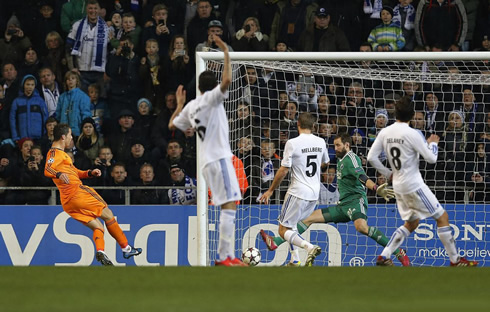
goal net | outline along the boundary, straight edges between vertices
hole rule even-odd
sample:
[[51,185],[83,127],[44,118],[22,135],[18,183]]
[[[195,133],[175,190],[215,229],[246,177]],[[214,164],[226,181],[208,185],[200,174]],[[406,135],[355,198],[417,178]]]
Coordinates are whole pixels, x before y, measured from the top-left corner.
[[[235,240],[237,257],[248,247],[258,247],[262,253],[261,265],[284,266],[289,260],[289,243],[283,243],[276,251],[268,251],[259,234],[260,228],[277,237],[278,218],[289,181],[288,176],[275,193],[270,205],[262,205],[256,200],[270,185],[280,165],[285,142],[298,135],[296,121],[299,113],[307,111],[317,115],[315,134],[325,139],[331,160],[330,168],[322,177],[322,188],[318,209],[334,205],[338,200],[336,177],[336,158],[332,139],[338,134],[346,131],[353,139],[352,150],[361,158],[364,169],[369,177],[380,185],[387,180],[366,162],[366,155],[378,132],[394,122],[394,102],[406,95],[415,103],[416,114],[410,124],[425,136],[436,134],[440,136],[438,163],[431,165],[421,159],[420,170],[425,180],[449,214],[459,254],[477,260],[486,265],[490,256],[486,233],[490,226],[487,210],[487,184],[490,179],[490,164],[487,158],[490,150],[490,116],[487,112],[490,99],[490,54],[482,52],[454,53],[430,53],[425,52],[403,53],[231,53],[233,68],[233,80],[225,106],[229,118],[230,144],[234,153],[243,163],[249,186],[237,214]],[[313,224],[302,236],[322,248],[323,252],[315,261],[315,265],[328,266],[372,266],[383,248],[373,240],[357,232],[352,222],[335,224]],[[417,229],[402,246],[415,266],[440,266],[450,264],[444,248],[438,239],[434,219],[422,220]],[[368,224],[377,228],[389,238],[402,223],[394,201],[388,203],[368,190]],[[206,254],[207,264],[213,264],[217,247],[219,209],[209,205],[206,220],[201,223],[207,228]],[[198,72],[207,69],[215,71],[219,79],[221,75],[223,53],[216,52],[198,53]],[[307,254],[301,250],[303,262]]]

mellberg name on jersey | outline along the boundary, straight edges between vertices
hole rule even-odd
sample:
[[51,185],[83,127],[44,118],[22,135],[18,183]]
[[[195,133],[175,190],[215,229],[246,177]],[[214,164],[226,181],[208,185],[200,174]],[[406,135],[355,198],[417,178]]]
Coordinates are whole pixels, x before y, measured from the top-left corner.
[[387,143],[393,143],[404,144],[404,139],[394,138],[388,138],[387,141]]
[[302,153],[306,153],[317,152],[321,153],[322,152],[322,148],[320,147],[308,147],[310,148],[305,148],[301,150]]

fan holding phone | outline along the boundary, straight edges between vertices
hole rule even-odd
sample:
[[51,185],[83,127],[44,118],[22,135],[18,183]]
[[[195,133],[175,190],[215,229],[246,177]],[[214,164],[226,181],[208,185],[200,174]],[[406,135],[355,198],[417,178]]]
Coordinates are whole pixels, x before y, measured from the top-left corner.
[[238,30],[233,37],[233,41],[232,46],[234,50],[239,51],[268,51],[268,36],[260,32],[260,27],[258,19],[254,17],[248,17],[243,24],[242,29]]

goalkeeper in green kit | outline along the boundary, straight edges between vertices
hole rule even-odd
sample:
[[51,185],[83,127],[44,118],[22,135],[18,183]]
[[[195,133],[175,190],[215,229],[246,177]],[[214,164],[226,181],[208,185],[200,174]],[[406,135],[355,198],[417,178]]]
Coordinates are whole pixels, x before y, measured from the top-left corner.
[[[390,240],[382,232],[375,227],[368,226],[367,221],[367,205],[366,188],[373,190],[380,196],[388,200],[394,197],[394,193],[392,189],[388,189],[386,183],[382,185],[378,186],[366,176],[365,172],[361,165],[361,161],[359,157],[349,149],[352,143],[351,138],[348,134],[344,133],[337,136],[334,141],[335,150],[337,158],[337,179],[340,196],[338,204],[324,209],[315,210],[311,215],[297,224],[297,229],[300,234],[306,231],[309,226],[314,223],[345,223],[352,220],[357,231],[371,238],[381,245],[386,246]],[[274,237],[269,235],[262,229],[260,233],[269,250],[274,250],[281,244],[286,241],[280,237]],[[408,257],[403,249],[397,249],[394,253],[403,266],[409,266],[410,262]],[[300,262],[296,259],[292,259],[288,266],[300,266]]]

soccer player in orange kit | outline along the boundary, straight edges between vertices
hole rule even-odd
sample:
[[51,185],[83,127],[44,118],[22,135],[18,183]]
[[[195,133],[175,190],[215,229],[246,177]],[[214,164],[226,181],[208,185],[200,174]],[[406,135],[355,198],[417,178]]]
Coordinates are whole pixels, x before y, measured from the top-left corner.
[[97,169],[82,171],[74,166],[72,160],[64,150],[68,147],[73,139],[70,126],[62,123],[55,126],[54,131],[54,138],[51,149],[49,150],[44,173],[47,177],[52,178],[59,190],[63,209],[74,219],[82,223],[93,230],[93,239],[97,250],[96,259],[103,265],[112,267],[113,263],[104,252],[105,243],[104,238],[104,226],[98,219],[99,217],[103,219],[110,234],[118,243],[122,249],[123,256],[126,260],[143,252],[141,248],[135,248],[128,244],[128,240],[114,217],[113,213],[108,207],[106,203],[96,191],[90,187],[83,185],[80,179],[92,177],[100,177],[101,171]]

